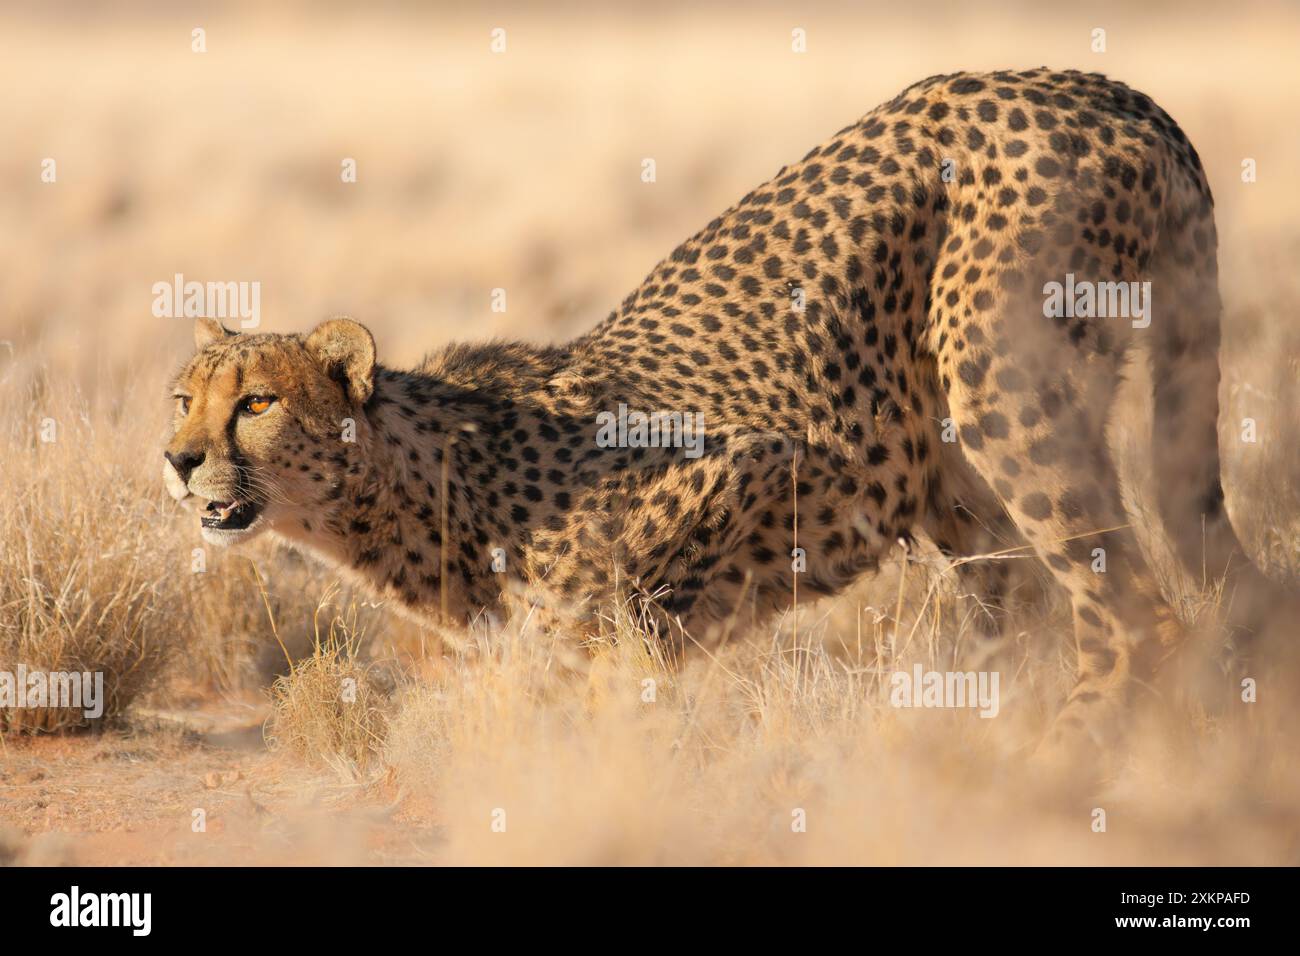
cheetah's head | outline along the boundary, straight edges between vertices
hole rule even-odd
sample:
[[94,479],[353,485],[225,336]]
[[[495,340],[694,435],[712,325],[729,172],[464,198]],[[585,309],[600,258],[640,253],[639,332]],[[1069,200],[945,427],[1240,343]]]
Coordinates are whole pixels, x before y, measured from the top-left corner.
[[347,319],[329,319],[307,335],[235,334],[210,319],[198,319],[195,330],[197,352],[174,378],[174,433],[165,451],[164,480],[171,497],[197,508],[203,538],[214,544],[234,544],[262,531],[306,527],[340,494],[346,472],[356,459],[349,428],[364,420],[362,409],[374,390],[375,350],[373,338],[362,325]]

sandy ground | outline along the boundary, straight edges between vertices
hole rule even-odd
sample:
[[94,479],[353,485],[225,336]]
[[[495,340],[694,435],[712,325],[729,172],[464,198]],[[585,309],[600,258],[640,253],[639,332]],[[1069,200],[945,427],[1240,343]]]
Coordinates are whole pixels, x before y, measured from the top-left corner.
[[394,783],[381,779],[362,785],[310,771],[291,759],[270,754],[262,737],[267,701],[256,697],[241,701],[195,700],[169,711],[140,708],[133,716],[134,727],[105,733],[13,739],[0,752],[0,863],[23,865],[133,866],[140,865],[268,865],[413,864],[431,861],[441,840],[436,822],[398,807]]

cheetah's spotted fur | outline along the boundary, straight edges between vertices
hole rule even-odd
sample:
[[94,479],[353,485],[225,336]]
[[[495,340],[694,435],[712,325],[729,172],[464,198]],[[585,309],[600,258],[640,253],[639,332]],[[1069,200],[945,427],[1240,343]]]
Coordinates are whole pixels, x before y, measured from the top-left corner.
[[[1219,322],[1213,202],[1197,154],[1175,122],[1147,97],[1100,75],[1040,70],[935,76],[913,85],[777,174],[672,252],[611,315],[585,336],[558,348],[497,344],[449,347],[412,372],[376,367],[370,334],[346,319],[327,323],[310,336],[200,334],[201,350],[177,379],[193,406],[178,418],[167,475],[175,495],[259,502],[259,524],[316,550],[420,615],[465,620],[519,592],[542,604],[590,610],[611,593],[616,576],[658,596],[667,634],[682,628],[701,641],[742,602],[770,614],[790,605],[794,540],[808,555],[801,594],[834,595],[919,529],[953,556],[981,552],[999,540],[1027,540],[1072,598],[1080,675],[1060,722],[1068,729],[1107,712],[1174,647],[1180,632],[1127,525],[1103,432],[1126,350],[1146,334],[1155,380],[1155,464],[1163,487],[1162,512],[1182,559],[1222,574],[1238,545],[1222,504],[1216,434]],[[1070,272],[1079,280],[1152,280],[1156,314],[1143,334],[1122,319],[1044,319],[1042,286]],[[622,405],[704,414],[704,455],[691,460],[678,448],[601,448],[594,442],[596,415]],[[966,565],[996,607],[1004,563]],[[237,412],[239,399],[257,390],[276,396],[279,406],[259,417]],[[356,419],[357,441],[339,442],[339,422]],[[1092,572],[1093,549],[1106,549],[1108,573]],[[959,441],[942,440],[949,419]]]

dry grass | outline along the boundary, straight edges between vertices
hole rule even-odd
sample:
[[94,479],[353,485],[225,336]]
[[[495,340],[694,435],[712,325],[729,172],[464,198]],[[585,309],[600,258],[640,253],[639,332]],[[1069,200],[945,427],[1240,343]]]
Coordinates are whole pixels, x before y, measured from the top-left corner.
[[[1066,673],[1057,662],[1014,654],[1015,665],[1004,670],[1002,717],[984,721],[971,712],[897,710],[886,703],[887,676],[896,667],[950,668],[959,638],[915,621],[957,616],[953,600],[932,597],[927,608],[908,595],[902,633],[913,633],[910,652],[856,660],[836,651],[819,624],[796,646],[787,632],[690,658],[680,669],[646,654],[636,626],[619,626],[592,649],[590,669],[582,676],[550,667],[554,652],[541,635],[507,633],[481,653],[455,658],[432,680],[411,683],[401,691],[384,758],[399,782],[399,802],[409,817],[440,828],[444,837],[430,860],[450,864],[884,864],[1226,862],[1280,862],[1296,858],[1296,821],[1284,803],[1299,781],[1296,766],[1273,746],[1291,712],[1281,701],[1250,716],[1239,707],[1209,714],[1199,700],[1155,702],[1135,731],[1137,745],[1105,787],[1063,790],[1019,759],[1059,697]],[[886,616],[863,644],[887,649],[896,623]],[[1111,837],[1092,834],[1089,814],[1099,805],[1111,815]]]
[[[322,598],[313,623],[314,642],[311,656],[293,663],[285,649],[289,672],[277,678],[271,689],[273,715],[267,739],[273,748],[283,747],[309,764],[331,767],[348,779],[368,771],[382,750],[389,708],[387,695],[377,685],[370,668],[358,659],[365,635],[358,622],[359,609],[355,601],[340,612],[331,603],[336,592],[333,588]],[[321,635],[321,616],[327,619],[325,635]]]
[[[606,635],[585,651],[525,624],[448,643],[345,590],[315,564],[264,544],[238,554],[206,549],[166,498],[158,478],[165,377],[189,346],[187,323],[150,318],[151,283],[169,277],[261,280],[265,329],[298,330],[331,312],[350,312],[374,328],[386,360],[401,364],[450,339],[500,334],[550,341],[581,331],[636,284],[660,254],[791,158],[914,79],[950,69],[1049,64],[1107,70],[1158,98],[1197,143],[1217,194],[1225,302],[1223,443],[1230,509],[1252,551],[1280,580],[1300,574],[1300,329],[1295,322],[1300,196],[1281,171],[1299,148],[1292,67],[1297,12],[1279,5],[1239,4],[1230,16],[1179,4],[1177,17],[1118,6],[1098,11],[1114,51],[1101,63],[1086,51],[1091,17],[1046,17],[1038,5],[974,17],[956,6],[913,23],[825,5],[803,12],[811,53],[790,58],[790,16],[776,8],[630,14],[569,10],[544,19],[517,9],[426,18],[407,9],[362,20],[312,19],[240,5],[202,12],[211,52],[189,53],[190,14],[86,23],[4,13],[0,83],[44,94],[0,103],[9,148],[1,155],[0,254],[8,264],[0,306],[0,666],[105,670],[117,722],[134,727],[144,706],[198,710],[257,692],[270,701],[277,756],[391,812],[382,825],[410,844],[392,858],[447,863],[1300,863],[1300,766],[1289,747],[1300,681],[1277,657],[1258,663],[1259,703],[1244,706],[1214,659],[1223,596],[1169,567],[1158,534],[1146,534],[1165,576],[1204,635],[1181,689],[1153,688],[1129,750],[1100,787],[1074,791],[1034,775],[1020,760],[1067,688],[1073,662],[1060,600],[1035,601],[1032,581],[1008,646],[991,658],[971,627],[977,608],[945,568],[917,555],[847,595],[755,632],[739,627],[725,649],[669,661],[646,646],[633,601],[611,608]],[[108,799],[94,815],[66,795],[87,772],[70,748],[19,784],[0,765],[0,822],[20,820],[19,844],[59,829],[111,831],[129,818]],[[886,675],[918,661],[928,668],[996,668],[1003,674],[1001,715],[890,708]],[[1144,534],[1156,489],[1142,467],[1148,424],[1138,371],[1115,433]],[[265,845],[268,862],[314,858],[282,832],[232,826],[213,848],[169,856],[186,862],[238,858]],[[327,820],[313,845],[338,844],[328,862],[372,860],[356,832]],[[138,798],[132,828],[152,810],[151,777],[97,769]],[[70,714],[0,715],[10,730],[69,726]],[[511,54],[491,58],[485,32],[499,19],[511,29]],[[267,771],[257,753],[218,751],[257,783]],[[0,735],[13,765],[48,753]],[[342,156],[358,158],[360,182],[342,188],[337,169]],[[660,182],[649,188],[636,176],[642,156],[657,158]],[[1240,157],[1258,158],[1260,182],[1239,183]],[[492,287],[509,289],[509,313],[487,310]],[[59,160],[58,185],[38,182],[43,157]],[[1089,830],[1095,806],[1111,815],[1107,835]],[[1241,419],[1256,419],[1260,441],[1239,440]],[[20,813],[6,788],[44,802]],[[344,678],[357,680],[356,702],[339,699]],[[296,808],[275,817],[290,834],[301,814]],[[56,421],[57,441],[39,441],[43,419]],[[229,799],[260,807],[251,789]]]
[[[183,598],[172,577],[156,571],[179,548],[155,485],[144,481],[120,452],[121,434],[108,409],[94,409],[79,394],[49,389],[41,378],[10,406],[38,410],[37,414],[5,415],[5,507],[0,521],[4,547],[0,554],[0,663],[8,669],[21,662],[34,671],[103,672],[107,715],[116,717],[141,692],[153,685],[174,654],[182,635],[174,628],[171,609]],[[50,731],[83,724],[82,711],[50,707],[34,709],[0,709],[0,729]]]

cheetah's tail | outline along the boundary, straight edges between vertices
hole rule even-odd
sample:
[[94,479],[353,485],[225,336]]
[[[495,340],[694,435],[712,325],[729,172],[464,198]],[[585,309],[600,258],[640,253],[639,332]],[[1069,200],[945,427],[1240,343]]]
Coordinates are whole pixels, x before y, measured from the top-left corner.
[[1225,579],[1230,622],[1248,635],[1258,633],[1279,592],[1252,564],[1229,521],[1222,484],[1218,424],[1219,410],[1221,301],[1217,281],[1217,244],[1211,194],[1194,152],[1189,162],[1175,163],[1169,178],[1165,220],[1160,226],[1151,269],[1151,360],[1154,391],[1153,453],[1161,516],[1177,554],[1195,580]]

